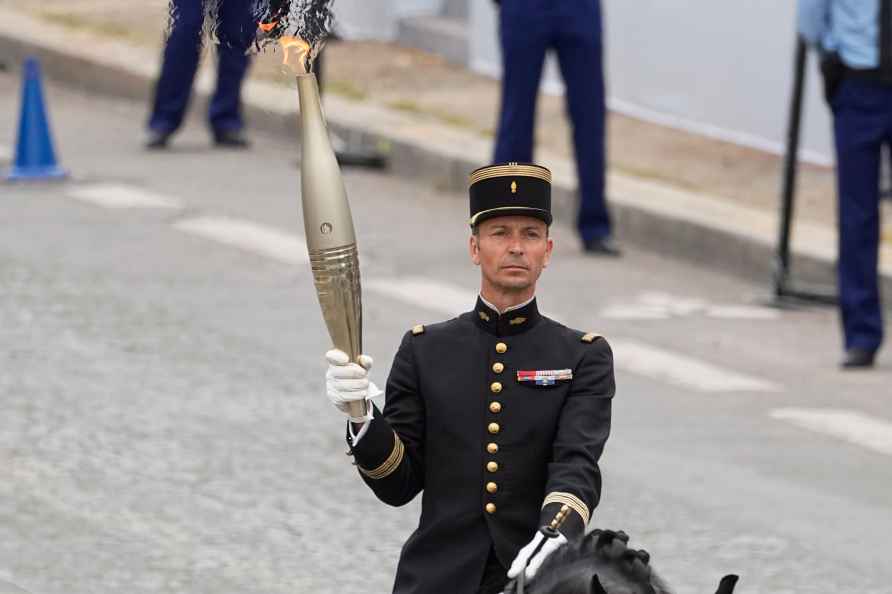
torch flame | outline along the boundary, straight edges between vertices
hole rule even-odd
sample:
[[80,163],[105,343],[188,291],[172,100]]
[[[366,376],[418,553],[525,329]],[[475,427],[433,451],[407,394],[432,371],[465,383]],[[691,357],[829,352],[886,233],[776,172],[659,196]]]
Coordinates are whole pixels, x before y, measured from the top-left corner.
[[283,64],[290,66],[293,71],[297,74],[306,74],[310,72],[312,57],[312,49],[310,44],[301,38],[290,36],[283,36],[279,40],[283,50]]
[[257,24],[261,30],[268,33],[274,29],[278,23],[278,21],[271,21],[273,22],[265,23],[261,22]]

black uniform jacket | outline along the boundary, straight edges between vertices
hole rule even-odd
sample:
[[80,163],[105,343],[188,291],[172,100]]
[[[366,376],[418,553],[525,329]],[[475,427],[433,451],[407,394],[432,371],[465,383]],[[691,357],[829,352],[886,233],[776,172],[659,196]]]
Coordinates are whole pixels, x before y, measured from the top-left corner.
[[573,330],[539,314],[535,301],[501,316],[479,300],[474,310],[447,322],[415,328],[404,336],[389,375],[383,414],[377,409],[365,435],[351,448],[364,481],[384,503],[403,506],[423,490],[421,524],[403,546],[394,588],[394,594],[475,594],[479,585],[490,548],[507,568],[521,547],[529,542],[540,525],[548,524],[564,504],[572,510],[561,530],[570,539],[581,535],[600,494],[601,480],[597,463],[609,434],[612,398],[615,388],[611,349],[603,338]]

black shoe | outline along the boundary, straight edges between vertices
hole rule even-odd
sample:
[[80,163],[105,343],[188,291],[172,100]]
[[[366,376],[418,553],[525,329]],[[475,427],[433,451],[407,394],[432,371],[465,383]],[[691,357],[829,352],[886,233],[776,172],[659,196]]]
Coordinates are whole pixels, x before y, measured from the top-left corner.
[[166,132],[150,130],[147,137],[145,145],[146,148],[152,150],[158,150],[166,148],[172,135],[172,132]]
[[622,251],[618,246],[610,237],[585,241],[583,245],[583,251],[588,254],[600,256],[618,257],[622,255]]
[[214,144],[219,147],[226,148],[232,148],[243,149],[249,147],[250,143],[247,139],[242,131],[238,130],[231,130],[227,131],[214,131]]
[[850,348],[846,353],[841,365],[843,369],[860,369],[873,367],[876,351],[872,351],[858,348]]

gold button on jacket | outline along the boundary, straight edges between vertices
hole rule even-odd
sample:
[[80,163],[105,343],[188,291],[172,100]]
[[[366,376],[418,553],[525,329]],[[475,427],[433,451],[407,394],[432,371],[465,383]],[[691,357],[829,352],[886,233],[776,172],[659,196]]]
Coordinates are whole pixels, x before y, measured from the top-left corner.
[[501,374],[504,370],[504,364],[500,362],[495,362],[492,366],[492,371],[497,374]]
[[490,402],[489,410],[493,413],[498,413],[502,410],[502,406],[500,402],[495,401],[491,403]]
[[500,393],[502,390],[503,385],[499,382],[493,382],[491,385],[491,391],[494,393]]
[[505,353],[508,349],[507,344],[503,343],[504,342],[500,342],[496,344],[496,352],[501,354]]
[[488,425],[488,429],[489,433],[494,435],[499,433],[500,429],[500,427],[498,423],[491,423]]
[[496,512],[496,508],[495,504],[491,503],[487,503],[485,507],[486,512],[490,514],[492,514]]
[[499,451],[499,447],[498,444],[494,443],[489,443],[486,448],[488,453],[493,454],[497,453]]
[[494,482],[488,482],[486,486],[487,493],[488,492],[492,494],[496,493],[498,489],[498,485]]
[[498,471],[499,467],[498,463],[493,461],[491,461],[487,463],[486,468],[490,473],[494,473]]

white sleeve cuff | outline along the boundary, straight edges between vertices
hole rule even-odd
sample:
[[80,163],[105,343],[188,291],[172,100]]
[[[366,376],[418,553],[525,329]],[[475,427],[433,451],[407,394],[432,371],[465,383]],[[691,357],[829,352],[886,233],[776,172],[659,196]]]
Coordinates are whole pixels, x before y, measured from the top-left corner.
[[352,445],[355,446],[359,443],[360,439],[367,433],[369,426],[372,422],[373,414],[374,407],[369,407],[369,416],[368,420],[364,423],[362,427],[358,433],[354,434],[353,429],[353,423],[348,421],[348,431],[350,435],[352,441]]

